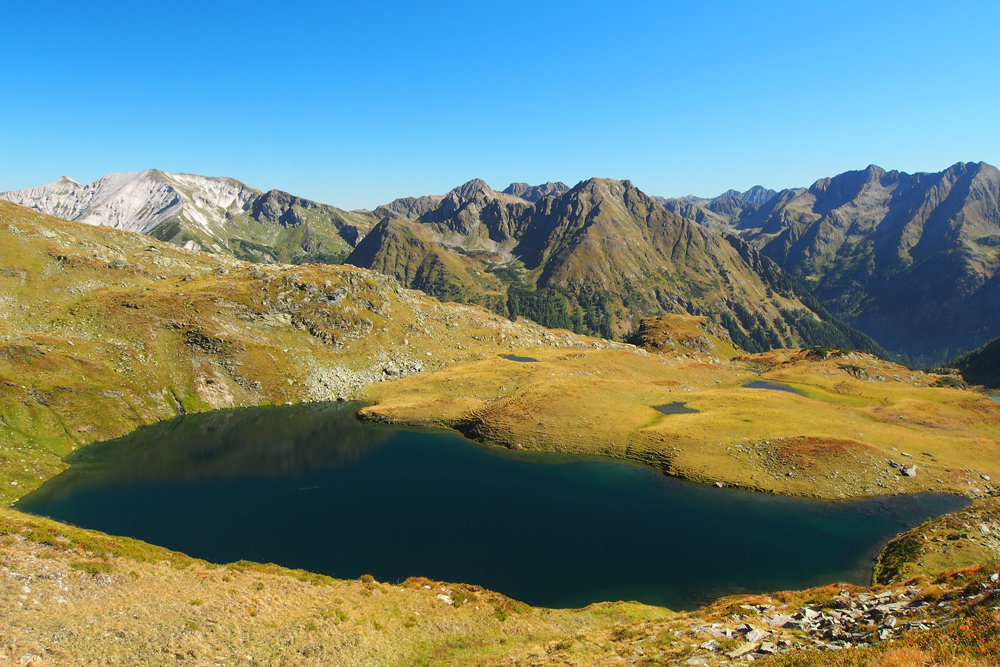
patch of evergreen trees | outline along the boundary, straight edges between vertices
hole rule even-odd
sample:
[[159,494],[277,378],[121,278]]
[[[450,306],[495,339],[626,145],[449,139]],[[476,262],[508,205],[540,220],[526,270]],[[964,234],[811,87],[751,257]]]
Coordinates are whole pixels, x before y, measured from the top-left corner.
[[964,380],[970,383],[983,385],[993,388],[1000,388],[1000,337],[977,349],[962,355],[947,364],[948,367],[958,369]]
[[521,315],[546,327],[567,329],[579,334],[595,335],[608,339],[613,338],[612,302],[609,296],[603,292],[587,289],[575,294],[568,291],[555,288],[530,289],[518,282],[508,286],[505,315],[514,321]]

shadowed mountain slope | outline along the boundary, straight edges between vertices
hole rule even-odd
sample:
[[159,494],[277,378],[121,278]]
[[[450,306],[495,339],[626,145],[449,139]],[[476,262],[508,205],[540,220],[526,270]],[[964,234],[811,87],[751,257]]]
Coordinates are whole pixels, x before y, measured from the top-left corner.
[[1000,388],[1000,338],[996,338],[988,343],[949,362],[947,366],[958,370],[965,381],[972,384],[983,385],[996,389]]
[[1000,171],[983,162],[957,164],[942,172],[910,174],[873,167],[817,181],[808,189],[785,190],[742,218],[737,226],[742,236],[803,281],[829,309],[890,348],[907,353],[915,361],[934,364],[1000,335],[1000,292],[996,270],[1000,262]]
[[451,252],[432,240],[431,234],[416,223],[401,219],[386,218],[369,233],[347,259],[347,263],[396,277],[401,283],[439,297],[444,300],[484,305],[494,310],[503,310],[505,299],[504,285],[496,276],[475,268],[475,263]]

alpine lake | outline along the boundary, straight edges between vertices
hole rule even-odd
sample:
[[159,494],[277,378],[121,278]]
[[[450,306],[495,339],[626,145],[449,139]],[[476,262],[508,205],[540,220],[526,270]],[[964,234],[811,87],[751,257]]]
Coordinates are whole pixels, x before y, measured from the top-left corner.
[[955,496],[927,494],[829,502],[765,495],[684,482],[642,466],[604,458],[516,452],[480,446],[452,432],[402,429],[357,420],[358,403],[328,403],[228,410],[185,416],[139,429],[124,438],[86,446],[66,459],[71,467],[16,504],[18,509],[111,534],[130,536],[218,564],[250,559],[352,579],[367,573],[390,583],[414,576],[479,585],[539,607],[580,607],[596,601],[633,600],[683,611],[728,594],[796,589],[836,582],[869,584],[875,557],[891,537],[929,518],[967,506],[968,500]]

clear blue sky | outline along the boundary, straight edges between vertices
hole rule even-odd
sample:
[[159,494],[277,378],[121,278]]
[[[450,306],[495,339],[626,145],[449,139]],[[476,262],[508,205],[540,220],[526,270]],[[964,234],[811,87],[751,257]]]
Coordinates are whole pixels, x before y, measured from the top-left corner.
[[817,178],[873,164],[908,171],[938,171],[957,161],[1000,162],[1000,3],[994,2],[534,2],[175,2],[169,3],[39,2],[7,3],[0,52],[3,91],[0,103],[0,191],[44,184],[65,173],[84,183],[110,172],[150,168],[235,177],[261,189],[278,188],[346,208],[371,207],[400,196],[439,193],[477,176],[499,189],[513,181],[574,183],[592,176],[628,178],[649,194],[706,196],[759,184],[774,188],[808,185]]

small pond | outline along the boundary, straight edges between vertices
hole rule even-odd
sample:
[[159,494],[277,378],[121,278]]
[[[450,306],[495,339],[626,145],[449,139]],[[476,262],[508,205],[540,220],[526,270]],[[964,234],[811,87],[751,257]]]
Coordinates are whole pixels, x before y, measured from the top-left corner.
[[805,395],[803,393],[787,385],[764,380],[753,380],[742,383],[743,388],[762,389],[780,391],[801,395]]
[[666,415],[685,414],[694,414],[699,413],[699,411],[691,408],[687,408],[685,402],[671,402],[673,403],[657,406],[653,406],[654,409]]
[[518,356],[513,354],[509,354],[503,357],[506,361],[507,360],[524,363],[536,363],[539,361],[537,359],[530,357],[526,357]]
[[634,600],[686,610],[720,595],[799,588],[839,581],[867,584],[875,555],[890,537],[929,518],[967,505],[961,497],[927,494],[833,503],[768,496],[681,482],[641,466],[606,459],[519,453],[483,448],[451,432],[402,430],[356,420],[357,403],[242,409],[186,416],[137,430],[124,438],[83,448],[68,459],[72,467],[17,503],[19,509],[118,535],[127,535],[218,563],[246,559],[352,578],[368,573],[385,582],[416,575],[483,586],[537,606],[575,607],[602,600]]
[[992,400],[1000,402],[1000,396],[990,396],[989,398]]

